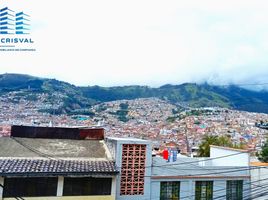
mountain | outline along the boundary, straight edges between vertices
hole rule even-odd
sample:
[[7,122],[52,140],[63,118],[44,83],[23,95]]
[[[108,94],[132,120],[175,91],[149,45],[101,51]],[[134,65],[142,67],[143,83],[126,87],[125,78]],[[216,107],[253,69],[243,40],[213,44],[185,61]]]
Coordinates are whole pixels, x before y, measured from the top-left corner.
[[192,107],[207,107],[216,106],[232,108],[239,110],[268,113],[268,92],[264,91],[254,91],[241,88],[234,85],[226,87],[214,86],[207,84],[201,84],[187,83],[179,85],[164,85],[158,88],[153,88],[146,86],[140,86],[136,85],[132,86],[108,87],[92,86],[84,87],[80,87],[64,82],[53,79],[40,78],[21,74],[2,74],[0,77],[0,95],[10,92],[23,91],[23,95],[30,97],[42,93],[46,93],[51,104],[57,99],[61,104],[57,113],[76,113],[82,110],[84,113],[86,108],[97,103],[102,102],[126,99],[128,99],[155,97],[167,100],[171,102]]
[[7,93],[15,92],[15,96],[18,100],[22,98],[34,101],[38,100],[42,94],[46,94],[46,103],[52,105],[57,108],[50,108],[42,110],[42,111],[59,114],[76,112],[78,110],[82,110],[96,103],[94,99],[84,97],[81,91],[75,86],[71,84],[53,79],[48,79],[42,78],[21,74],[2,74],[0,77],[0,95],[3,95]]

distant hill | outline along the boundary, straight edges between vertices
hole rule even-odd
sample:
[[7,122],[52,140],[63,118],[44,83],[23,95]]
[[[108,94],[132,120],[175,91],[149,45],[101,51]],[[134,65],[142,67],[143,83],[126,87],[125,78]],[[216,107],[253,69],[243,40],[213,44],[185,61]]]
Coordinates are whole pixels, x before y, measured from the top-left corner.
[[91,86],[87,87],[80,87],[64,82],[53,79],[48,79],[19,74],[2,74],[0,77],[0,95],[4,93],[15,91],[24,91],[25,96],[29,95],[31,96],[37,93],[45,93],[50,95],[51,101],[56,97],[61,99],[64,103],[58,113],[70,113],[76,110],[84,109],[99,102],[113,101],[116,100],[141,98],[156,97],[167,100],[173,103],[180,103],[180,104],[192,107],[207,107],[216,106],[232,108],[239,110],[268,113],[268,92],[264,91],[257,92],[241,88],[234,85],[226,87],[214,86],[206,84],[201,84],[187,83],[179,85],[164,85],[158,88],[153,88],[146,86],[132,86],[110,87]]
[[61,104],[57,110],[53,109],[54,110],[44,110],[42,111],[58,114],[76,112],[76,110],[82,110],[89,107],[97,102],[93,99],[84,97],[82,92],[75,86],[65,82],[59,81],[55,79],[48,79],[36,77],[31,76],[22,74],[2,74],[0,77],[0,95],[10,92],[19,92],[17,96],[19,98],[23,97],[29,100],[35,101],[38,95],[39,94],[44,93],[48,95],[47,102],[52,104],[56,103],[57,104]]

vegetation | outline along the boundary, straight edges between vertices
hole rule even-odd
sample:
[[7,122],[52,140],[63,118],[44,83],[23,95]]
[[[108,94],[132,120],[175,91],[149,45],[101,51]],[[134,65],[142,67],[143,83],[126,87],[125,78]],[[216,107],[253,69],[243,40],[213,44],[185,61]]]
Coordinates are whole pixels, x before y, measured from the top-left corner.
[[129,120],[127,114],[128,116],[128,110],[129,104],[127,103],[122,103],[119,105],[120,109],[116,112],[117,117],[118,115],[118,120],[123,122],[127,122]]
[[256,154],[258,155],[257,156],[260,161],[268,163],[268,140],[267,140],[262,148],[261,152]]
[[178,117],[179,116],[169,116],[166,120],[166,121],[171,123],[175,122]]
[[203,139],[201,144],[199,145],[199,149],[198,156],[203,157],[209,157],[210,155],[210,145],[214,145],[228,147],[234,147],[234,146],[231,141],[229,137],[227,136],[216,136],[206,135]]

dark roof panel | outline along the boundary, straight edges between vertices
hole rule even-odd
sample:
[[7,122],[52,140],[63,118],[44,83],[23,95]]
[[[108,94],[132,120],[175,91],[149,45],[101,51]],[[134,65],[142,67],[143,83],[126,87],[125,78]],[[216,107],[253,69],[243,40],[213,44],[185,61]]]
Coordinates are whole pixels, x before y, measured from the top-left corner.
[[47,176],[52,175],[50,176],[56,175],[54,176],[63,175],[111,175],[117,173],[114,161],[100,161],[78,160],[64,160],[34,159],[36,160],[30,159],[0,159],[0,176]]

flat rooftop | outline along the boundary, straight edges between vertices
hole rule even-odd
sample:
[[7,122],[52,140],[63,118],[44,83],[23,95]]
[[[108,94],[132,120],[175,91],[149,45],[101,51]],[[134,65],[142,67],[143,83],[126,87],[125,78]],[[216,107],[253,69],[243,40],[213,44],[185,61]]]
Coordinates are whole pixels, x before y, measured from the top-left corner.
[[73,159],[80,159],[107,160],[108,151],[103,141],[104,140],[82,140],[60,139],[56,139],[24,138],[0,137],[0,145],[1,149],[0,154],[0,159],[11,158],[41,158],[43,159],[47,157]]

